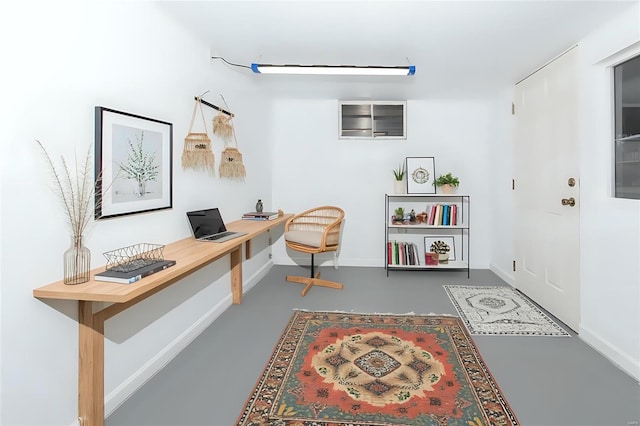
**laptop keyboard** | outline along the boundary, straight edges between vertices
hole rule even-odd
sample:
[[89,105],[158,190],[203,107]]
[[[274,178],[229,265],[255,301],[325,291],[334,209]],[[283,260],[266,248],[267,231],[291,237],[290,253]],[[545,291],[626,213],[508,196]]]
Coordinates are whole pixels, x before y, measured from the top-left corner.
[[219,239],[227,236],[233,234],[233,232],[227,231],[228,232],[223,232],[218,234],[203,238],[206,240],[217,240]]

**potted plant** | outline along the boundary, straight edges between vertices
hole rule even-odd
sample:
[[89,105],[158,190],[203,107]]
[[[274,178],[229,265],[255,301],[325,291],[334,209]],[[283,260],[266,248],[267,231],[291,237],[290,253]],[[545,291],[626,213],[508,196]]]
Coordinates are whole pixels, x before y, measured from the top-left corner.
[[402,207],[396,207],[394,211],[395,215],[392,218],[392,222],[394,223],[398,223],[398,222],[402,223],[404,219],[404,208]]
[[393,169],[393,173],[395,178],[394,185],[394,194],[404,194],[405,192],[404,178],[406,174],[406,170],[405,166],[402,162],[396,169]]
[[430,248],[432,252],[438,253],[438,259],[440,263],[448,263],[450,249],[449,245],[442,241],[439,240],[432,243]]
[[458,177],[454,177],[451,172],[441,175],[434,181],[434,185],[441,188],[441,192],[447,194],[454,193],[456,188],[458,187],[460,183]]

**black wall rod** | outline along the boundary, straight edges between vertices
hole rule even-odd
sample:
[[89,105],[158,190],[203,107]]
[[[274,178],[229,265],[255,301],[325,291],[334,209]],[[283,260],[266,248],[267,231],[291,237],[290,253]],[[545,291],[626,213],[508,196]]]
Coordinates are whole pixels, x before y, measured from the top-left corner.
[[200,102],[203,104],[223,113],[231,117],[234,117],[234,114],[223,109],[217,106],[206,101],[201,98],[196,96],[197,97],[194,97],[195,100]]

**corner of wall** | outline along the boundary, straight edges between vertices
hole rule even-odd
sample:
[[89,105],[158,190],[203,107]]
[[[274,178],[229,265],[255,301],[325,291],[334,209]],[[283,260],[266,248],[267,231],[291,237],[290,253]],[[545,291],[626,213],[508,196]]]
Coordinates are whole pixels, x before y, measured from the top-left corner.
[[617,367],[635,379],[640,382],[640,363],[625,353],[613,344],[587,327],[581,324],[579,330],[578,337],[596,351],[608,359]]
[[513,274],[512,273],[508,273],[494,264],[490,264],[489,267],[490,270],[500,277],[500,278],[513,287],[514,285],[515,287],[515,278]]

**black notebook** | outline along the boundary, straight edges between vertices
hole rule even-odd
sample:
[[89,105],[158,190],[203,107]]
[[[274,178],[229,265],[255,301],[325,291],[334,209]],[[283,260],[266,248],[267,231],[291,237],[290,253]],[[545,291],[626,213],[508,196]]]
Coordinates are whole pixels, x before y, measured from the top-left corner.
[[151,264],[128,272],[109,270],[95,274],[94,279],[97,281],[104,281],[127,284],[133,283],[145,277],[168,268],[175,265],[177,261],[171,260],[163,260]]

